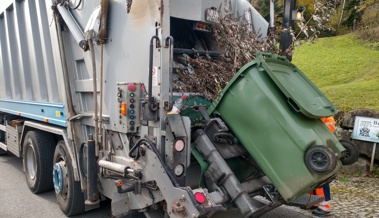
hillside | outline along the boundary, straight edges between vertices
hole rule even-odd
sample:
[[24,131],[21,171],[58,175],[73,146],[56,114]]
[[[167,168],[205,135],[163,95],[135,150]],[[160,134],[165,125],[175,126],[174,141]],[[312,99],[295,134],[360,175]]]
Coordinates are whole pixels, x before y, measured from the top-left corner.
[[338,109],[346,112],[353,109],[370,109],[379,111],[379,51],[370,49],[362,42],[356,39],[352,34],[346,35],[319,39],[315,44],[308,45],[304,44],[295,50],[293,58],[293,63],[309,77],[333,103]]

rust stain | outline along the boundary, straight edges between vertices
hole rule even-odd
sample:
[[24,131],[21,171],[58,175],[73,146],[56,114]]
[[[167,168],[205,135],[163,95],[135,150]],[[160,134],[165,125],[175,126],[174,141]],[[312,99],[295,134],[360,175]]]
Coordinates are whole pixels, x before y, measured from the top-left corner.
[[163,17],[164,11],[164,0],[161,0],[161,5],[159,9],[160,9],[161,13],[161,17]]
[[149,25],[150,25],[151,20],[155,20],[158,22],[157,17],[158,19],[159,15],[160,0],[139,0],[137,1],[133,1],[132,5],[130,9],[130,13],[133,24],[137,26],[142,27]]

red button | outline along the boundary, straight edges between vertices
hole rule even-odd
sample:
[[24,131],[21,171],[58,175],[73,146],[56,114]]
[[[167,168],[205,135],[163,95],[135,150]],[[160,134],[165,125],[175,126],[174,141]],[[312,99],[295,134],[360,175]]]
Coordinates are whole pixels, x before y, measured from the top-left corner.
[[129,83],[128,86],[128,90],[132,92],[134,92],[136,90],[136,86],[135,83]]

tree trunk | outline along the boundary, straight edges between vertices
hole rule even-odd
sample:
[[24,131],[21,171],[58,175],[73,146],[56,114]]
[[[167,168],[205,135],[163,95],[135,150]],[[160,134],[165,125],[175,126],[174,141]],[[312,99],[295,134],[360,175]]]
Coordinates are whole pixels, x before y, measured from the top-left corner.
[[346,1],[347,0],[343,0],[342,10],[340,20],[338,26],[342,25],[341,24],[344,13],[344,9]]

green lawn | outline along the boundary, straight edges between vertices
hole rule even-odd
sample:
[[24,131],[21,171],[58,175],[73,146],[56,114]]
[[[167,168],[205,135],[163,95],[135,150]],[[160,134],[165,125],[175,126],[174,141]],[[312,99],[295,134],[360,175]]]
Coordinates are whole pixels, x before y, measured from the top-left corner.
[[296,48],[294,54],[292,62],[310,78],[332,102],[338,109],[346,112],[355,109],[370,109],[379,111],[379,50],[371,50],[362,42],[356,39],[350,34],[346,35],[319,39],[316,43],[311,45],[303,44],[300,48]]

